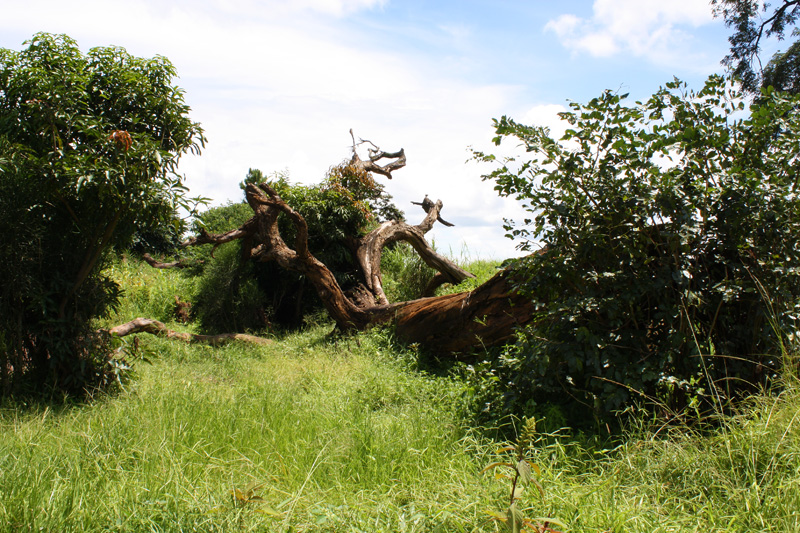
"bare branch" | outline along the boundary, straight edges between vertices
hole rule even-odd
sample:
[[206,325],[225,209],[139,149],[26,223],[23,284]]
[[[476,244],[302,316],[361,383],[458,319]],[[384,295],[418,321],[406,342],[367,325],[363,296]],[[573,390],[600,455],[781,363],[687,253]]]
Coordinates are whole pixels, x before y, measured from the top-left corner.
[[464,280],[475,276],[459,267],[447,258],[437,253],[428,243],[424,236],[427,232],[431,230],[439,215],[442,205],[441,199],[434,204],[428,199],[426,217],[420,224],[413,226],[401,221],[390,221],[382,224],[360,240],[356,254],[368,287],[375,295],[378,302],[383,305],[389,304],[382,286],[382,275],[380,265],[382,250],[388,244],[398,241],[406,241],[413,247],[425,264],[438,271],[444,278],[447,283],[457,284]]
[[236,240],[251,237],[257,224],[254,216],[240,227],[222,234],[210,234],[204,229],[200,228],[200,234],[181,243],[181,247],[185,248],[190,246],[194,246],[206,244],[214,244],[211,254],[214,258],[214,251],[221,245]]
[[[396,152],[384,152],[376,145],[370,141],[361,139],[359,143],[355,143],[355,139],[352,128],[350,132],[353,139],[353,145],[352,149],[353,153],[351,164],[369,172],[373,172],[392,179],[391,173],[396,170],[403,168],[406,164],[406,157],[403,148]],[[356,149],[357,145],[368,143],[374,147],[369,149],[369,161],[364,161],[358,155]],[[393,159],[395,160],[382,166],[376,162],[382,159]]]
[[181,333],[169,329],[160,321],[140,317],[124,324],[119,325],[108,330],[109,334],[122,337],[132,334],[144,332],[167,338],[179,340],[190,343],[203,343],[217,346],[234,341],[239,341],[263,345],[272,344],[273,340],[244,334],[232,333],[213,335],[204,335],[189,333]]
[[148,253],[144,253],[141,258],[151,266],[158,269],[181,268],[188,268],[203,263],[203,261],[188,261],[184,259],[167,263],[158,261]]
[[[411,203],[415,205],[420,205],[426,213],[430,213],[431,209],[436,205],[429,198],[427,194],[426,195],[422,202],[416,202],[412,201]],[[439,216],[437,211],[436,220],[448,227],[452,227],[455,225],[446,221]],[[438,209],[440,211],[443,206],[440,205]],[[439,205],[441,202],[439,200]]]

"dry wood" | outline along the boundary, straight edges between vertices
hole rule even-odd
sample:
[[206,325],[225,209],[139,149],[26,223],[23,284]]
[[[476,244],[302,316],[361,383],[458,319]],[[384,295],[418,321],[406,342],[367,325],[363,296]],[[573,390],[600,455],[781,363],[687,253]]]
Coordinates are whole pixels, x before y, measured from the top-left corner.
[[[212,235],[205,232],[184,242],[183,247],[209,243],[215,246],[241,238],[243,245],[243,258],[263,262],[273,261],[283,268],[303,274],[315,288],[328,313],[341,330],[363,330],[373,325],[392,322],[401,338],[441,353],[460,354],[505,342],[513,336],[516,327],[530,321],[533,304],[516,294],[510,279],[511,273],[504,271],[473,291],[463,293],[390,304],[383,289],[380,262],[382,251],[386,245],[398,241],[408,242],[417,252],[425,263],[439,272],[429,287],[430,292],[443,283],[458,283],[473,276],[433,250],[424,237],[437,221],[450,226],[440,215],[443,205],[440,199],[435,203],[426,196],[420,204],[427,215],[419,225],[411,225],[401,220],[385,222],[365,236],[352,241],[354,254],[362,274],[362,284],[344,292],[331,271],[309,251],[308,227],[304,218],[290,206],[266,182],[256,186],[248,183],[245,192],[247,201],[255,215],[239,228],[220,235]],[[366,171],[390,177],[392,172],[406,165],[404,150],[392,153],[384,152],[368,140],[357,143],[353,135],[353,156],[351,163]],[[165,335],[205,342],[208,337],[220,340],[239,338],[237,334],[218,336],[200,336],[164,331],[163,323],[138,319],[144,327]],[[286,216],[295,227],[297,235],[291,247],[284,241],[278,226],[279,215]],[[355,146],[364,143],[372,145],[368,162],[360,159]],[[394,159],[381,167],[377,162],[383,159]]]
[[183,260],[174,261],[170,262],[161,262],[157,260],[147,253],[142,254],[142,259],[151,266],[158,269],[181,268],[187,268],[203,262],[195,262]]
[[270,344],[274,341],[269,339],[245,334],[235,333],[230,333],[214,335],[204,335],[198,334],[177,332],[168,328],[161,322],[153,319],[141,318],[137,318],[129,322],[114,327],[108,330],[108,333],[121,337],[136,333],[148,333],[166,338],[175,339],[191,343],[203,343],[216,346],[226,344],[234,341],[238,341],[263,345]]

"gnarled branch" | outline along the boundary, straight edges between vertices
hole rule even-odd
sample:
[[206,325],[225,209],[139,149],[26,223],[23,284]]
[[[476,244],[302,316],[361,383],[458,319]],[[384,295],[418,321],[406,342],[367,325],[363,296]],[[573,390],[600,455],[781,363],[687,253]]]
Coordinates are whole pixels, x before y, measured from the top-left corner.
[[[403,148],[396,152],[385,152],[370,141],[361,139],[359,143],[356,143],[352,128],[350,132],[353,142],[351,164],[368,172],[373,172],[392,179],[392,172],[406,166],[406,157]],[[358,155],[356,149],[356,145],[365,143],[371,144],[374,148],[368,149],[369,157],[368,161],[362,160]],[[393,159],[395,160],[382,166],[376,162],[382,159]]]
[[158,269],[181,268],[187,268],[198,264],[202,264],[202,261],[188,261],[184,259],[170,262],[161,262],[152,257],[149,253],[142,254],[142,259],[151,266]]

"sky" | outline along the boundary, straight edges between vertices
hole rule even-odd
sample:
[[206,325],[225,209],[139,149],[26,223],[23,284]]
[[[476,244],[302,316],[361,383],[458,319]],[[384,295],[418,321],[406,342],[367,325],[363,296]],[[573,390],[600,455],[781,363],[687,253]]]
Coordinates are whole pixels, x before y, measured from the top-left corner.
[[243,199],[238,184],[252,167],[265,173],[286,172],[294,183],[314,184],[322,180],[328,168],[351,157],[351,131],[390,153],[404,147],[408,162],[390,181],[380,178],[410,223],[419,224],[425,213],[410,203],[426,196],[443,201],[442,217],[456,225],[450,228],[437,224],[428,235],[439,251],[459,259],[503,258],[521,255],[504,235],[503,218],[522,219],[525,214],[515,200],[499,198],[491,183],[480,178],[492,169],[470,160],[470,149],[494,152],[492,119],[506,115],[526,124],[546,125],[559,132],[558,112],[566,109],[570,101],[585,102],[609,89],[630,94],[630,102],[647,97],[676,76],[698,90],[709,75],[724,72],[720,62],[727,52],[729,30],[713,14],[707,0],[442,0],[102,0],[0,0],[0,48],[20,49],[37,32],[64,33],[76,40],[84,52],[95,46],[120,46],[138,57],[165,56],[175,65],[192,119],[201,123],[209,141],[201,156],[185,156],[180,167],[192,195],[211,197],[213,206]]

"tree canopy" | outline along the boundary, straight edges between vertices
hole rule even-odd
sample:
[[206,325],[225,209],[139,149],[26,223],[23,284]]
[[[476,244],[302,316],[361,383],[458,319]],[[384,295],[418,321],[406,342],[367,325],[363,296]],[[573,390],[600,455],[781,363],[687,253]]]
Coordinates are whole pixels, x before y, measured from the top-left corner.
[[[773,87],[778,90],[796,93],[800,92],[800,41],[795,41],[784,51],[777,52],[764,68],[759,55],[764,41],[771,36],[783,41],[788,30],[794,27],[800,13],[800,0],[781,0],[775,3],[771,3],[760,0],[711,0],[715,15],[724,19],[727,26],[733,29],[733,34],[729,37],[730,53],[723,60],[723,64],[731,68],[733,76],[737,78],[747,92],[758,93],[761,87]],[[797,36],[796,26],[791,32],[792,38]]]
[[201,127],[190,119],[182,90],[173,84],[175,69],[165,57],[137,58],[118,47],[95,48],[83,55],[76,42],[65,35],[36,34],[21,51],[0,49],[0,235],[0,351],[5,359],[0,364],[4,388],[11,387],[11,379],[24,373],[45,376],[42,380],[64,388],[79,388],[97,377],[97,365],[87,364],[95,351],[87,329],[91,319],[103,315],[115,302],[118,288],[99,273],[110,247],[129,245],[136,230],[181,223],[174,215],[177,206],[191,204],[176,165],[184,152],[199,152],[205,141]]

